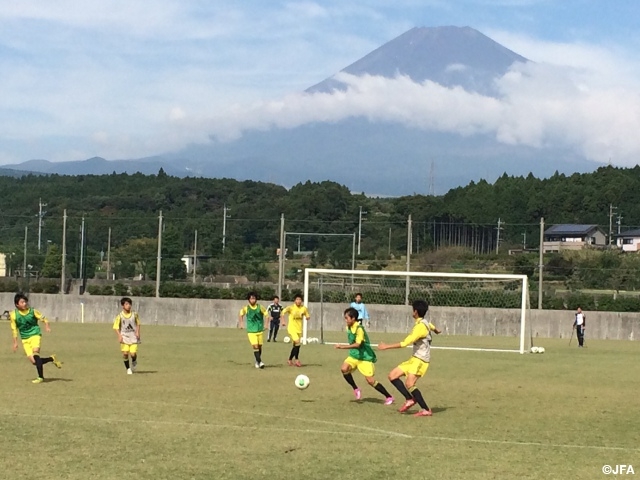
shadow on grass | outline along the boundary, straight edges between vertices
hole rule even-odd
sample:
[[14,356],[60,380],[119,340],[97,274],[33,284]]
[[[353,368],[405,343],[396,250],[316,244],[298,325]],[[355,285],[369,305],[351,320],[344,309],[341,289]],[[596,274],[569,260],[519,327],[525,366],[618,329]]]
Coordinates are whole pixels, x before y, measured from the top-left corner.
[[142,370],[138,370],[140,371],[135,371],[135,375],[144,374],[153,374],[158,373],[158,371],[152,370],[146,370],[148,371]]
[[439,413],[441,413],[453,408],[456,408],[454,407],[432,407],[431,410],[434,414]]
[[384,399],[378,398],[372,398],[366,397],[368,398],[363,398],[360,400],[353,399],[349,402],[354,403],[369,403],[380,404],[384,404]]
[[72,379],[64,378],[46,378],[45,381],[45,383],[56,382],[70,382],[74,381]]

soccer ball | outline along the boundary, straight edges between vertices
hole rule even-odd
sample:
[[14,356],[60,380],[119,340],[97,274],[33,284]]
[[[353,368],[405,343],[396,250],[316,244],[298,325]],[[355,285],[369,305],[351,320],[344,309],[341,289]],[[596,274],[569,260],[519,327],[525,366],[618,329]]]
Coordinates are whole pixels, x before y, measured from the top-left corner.
[[530,351],[532,352],[530,353],[539,353],[539,347],[533,346]]
[[543,354],[541,353],[545,353],[545,348],[543,347],[538,347],[538,353]]
[[289,336],[285,336],[283,340],[285,344],[286,343],[290,343],[291,342],[291,338]]
[[308,377],[305,375],[301,374],[296,377],[295,381],[295,385],[298,389],[303,390],[309,387],[310,381]]

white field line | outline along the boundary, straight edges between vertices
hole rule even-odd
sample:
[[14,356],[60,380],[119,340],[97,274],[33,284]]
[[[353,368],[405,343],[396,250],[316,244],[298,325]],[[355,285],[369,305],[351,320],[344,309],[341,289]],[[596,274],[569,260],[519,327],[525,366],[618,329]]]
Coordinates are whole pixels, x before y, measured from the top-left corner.
[[416,436],[415,439],[423,439],[437,441],[468,443],[521,446],[530,446],[552,448],[581,449],[590,449],[606,451],[619,451],[640,452],[640,448],[612,446],[585,445],[573,444],[560,444],[537,442],[530,442],[516,441],[483,439],[461,438],[434,436]]

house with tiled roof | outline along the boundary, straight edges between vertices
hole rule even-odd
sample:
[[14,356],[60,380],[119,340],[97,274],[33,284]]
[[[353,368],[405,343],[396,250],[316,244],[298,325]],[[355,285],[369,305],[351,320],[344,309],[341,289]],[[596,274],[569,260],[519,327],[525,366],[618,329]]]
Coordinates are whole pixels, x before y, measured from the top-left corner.
[[596,225],[576,224],[563,224],[559,225],[555,225],[545,230],[544,235],[543,249],[545,253],[552,253],[567,250],[580,250],[589,247],[604,248],[607,244],[607,237],[603,230]]

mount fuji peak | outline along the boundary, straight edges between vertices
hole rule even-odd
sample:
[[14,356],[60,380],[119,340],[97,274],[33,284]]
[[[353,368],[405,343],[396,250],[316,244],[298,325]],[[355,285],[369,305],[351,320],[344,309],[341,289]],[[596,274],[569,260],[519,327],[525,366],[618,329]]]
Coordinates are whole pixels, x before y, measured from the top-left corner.
[[[526,58],[506,48],[473,28],[467,27],[444,26],[430,28],[426,27],[414,28],[388,42],[340,71],[355,76],[371,75],[392,78],[400,75],[410,77],[414,82],[421,83],[429,80],[447,87],[459,86],[468,91],[495,96],[494,80],[506,73],[510,66],[517,62],[529,62]],[[329,93],[335,90],[345,90],[347,86],[333,76],[305,90],[309,93]]]

